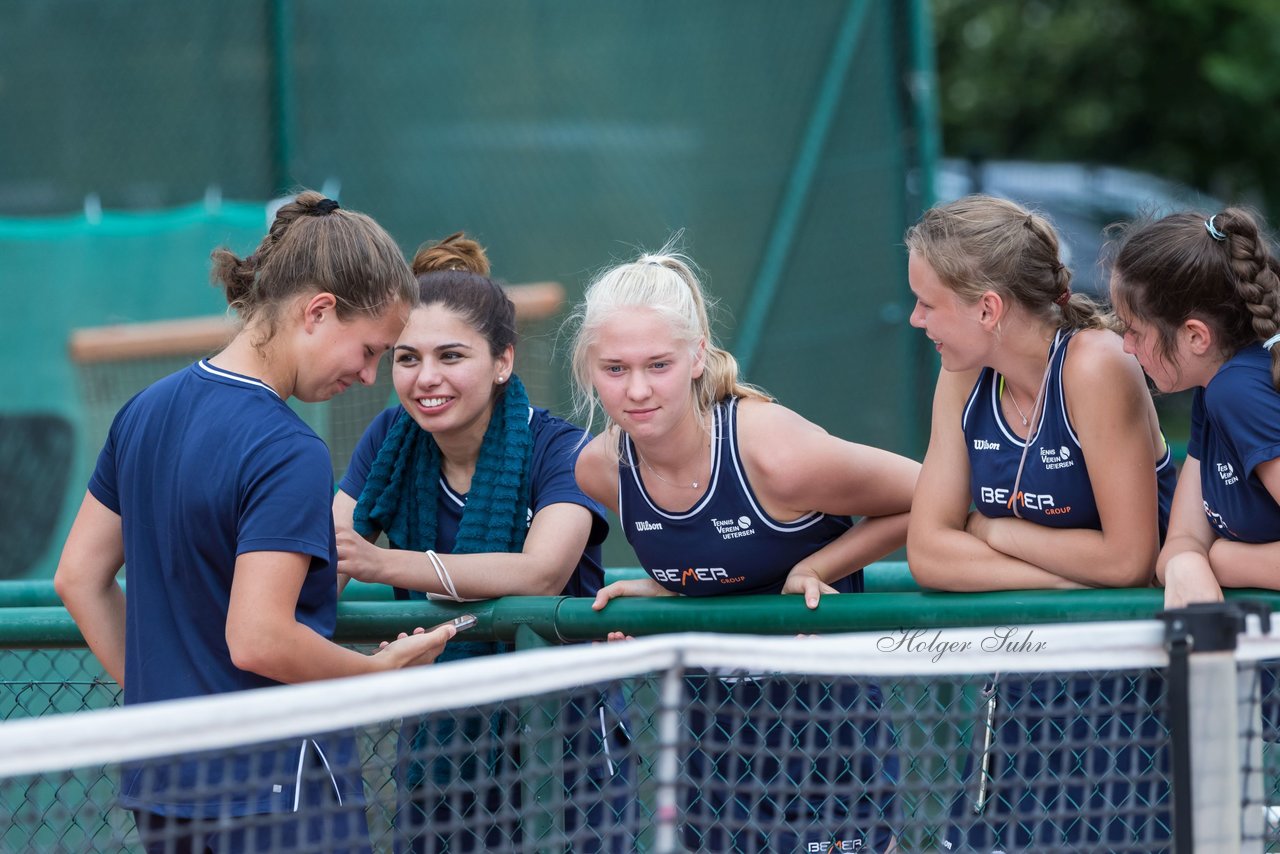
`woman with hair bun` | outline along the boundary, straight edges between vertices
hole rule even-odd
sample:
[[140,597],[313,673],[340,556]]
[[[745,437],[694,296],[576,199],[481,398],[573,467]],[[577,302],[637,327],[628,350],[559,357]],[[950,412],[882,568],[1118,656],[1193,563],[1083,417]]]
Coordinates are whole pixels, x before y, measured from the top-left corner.
[[[607,416],[606,428],[582,451],[576,475],[586,493],[615,510],[648,578],[615,582],[596,594],[596,610],[619,596],[716,596],[732,594],[796,593],[815,609],[821,595],[863,590],[861,568],[902,546],[918,464],[893,453],[841,440],[738,379],[736,360],[713,341],[702,288],[689,260],[667,248],[606,271],[589,286],[574,319],[573,367],[580,409],[589,413],[597,402]],[[892,761],[884,754],[888,735],[877,721],[879,695],[874,686],[845,685],[813,703],[813,711],[840,715],[840,725],[777,725],[776,716],[759,735],[762,750],[750,755],[708,747],[689,759],[689,776],[710,772],[705,786],[694,786],[687,796],[685,842],[693,850],[789,850],[781,824],[797,829],[796,846],[839,838],[861,839],[873,850],[883,850],[893,837]],[[694,705],[751,710],[794,701],[783,682],[726,681],[711,676],[690,682]],[[829,752],[843,752],[845,772],[824,768],[822,755],[808,755],[809,773],[786,767],[764,747],[779,737],[799,741],[814,737]],[[828,801],[798,792],[764,794],[765,783],[784,773],[797,780],[811,773],[839,791],[860,790],[858,798]],[[740,726],[723,713],[691,714],[691,725],[715,743]],[[761,838],[756,830],[732,831],[738,820],[774,826],[778,833]],[[729,767],[736,757],[750,765],[746,770]]]
[[1124,343],[1162,393],[1194,389],[1190,441],[1174,499],[1168,537],[1156,565],[1168,607],[1222,599],[1222,587],[1280,588],[1280,368],[1280,264],[1269,248],[1260,220],[1242,208],[1229,208],[1210,217],[1186,211],[1129,228],[1114,259],[1111,288],[1115,310],[1125,326]]
[[[1005,199],[971,196],[932,208],[907,233],[909,285],[917,301],[909,321],[933,341],[942,360],[934,397],[930,440],[913,504],[907,547],[910,569],[921,586],[952,591],[977,591],[1149,586],[1177,477],[1141,372],[1107,317],[1085,296],[1070,291],[1071,273],[1060,260],[1058,235],[1045,218]],[[1157,676],[1071,680],[1060,677],[995,679],[983,689],[993,738],[977,772],[970,763],[963,775],[978,781],[957,803],[946,844],[973,850],[1099,848],[1133,840],[1153,851],[1168,843],[1168,812],[1160,811],[1168,790],[1117,782],[1139,772],[1159,779],[1158,759],[1140,746],[1108,746],[1086,755],[1091,767],[1086,778],[1076,749],[1032,750],[1025,741],[1032,726],[1071,730],[1074,744],[1095,740],[1111,718],[1094,710],[1134,702],[1161,688]],[[1157,739],[1148,720],[1138,732]],[[1062,813],[1073,820],[1050,821]]]
[[[419,250],[413,262],[420,298],[393,350],[392,378],[400,403],[377,416],[361,438],[333,500],[341,572],[351,578],[394,586],[398,598],[440,598],[461,601],[516,595],[594,596],[603,580],[601,545],[609,531],[605,511],[576,486],[574,470],[584,431],[530,404],[522,382],[512,371],[517,337],[514,303],[489,275],[489,261],[481,245],[459,233]],[[408,850],[479,850],[512,844],[518,831],[512,817],[505,825],[496,817],[478,833],[462,829],[466,811],[498,808],[513,795],[500,781],[499,765],[514,774],[504,750],[465,762],[460,756],[423,763],[422,756],[456,737],[450,732],[433,732],[418,728],[402,746],[401,802],[396,838],[409,840]],[[463,735],[477,739],[486,728],[509,730],[514,722],[499,716],[462,718]],[[500,644],[461,641],[450,646],[442,661],[505,651]],[[458,768],[449,761],[478,773],[473,795],[457,803]],[[379,533],[386,533],[389,549],[373,545]],[[448,797],[434,785],[448,786]]]
[[[116,416],[61,556],[54,584],[98,660],[123,689],[126,705],[379,671],[431,662],[454,632],[451,627],[401,638],[370,657],[335,644],[337,557],[330,505],[333,481],[329,450],[285,401],[326,401],[356,382],[373,384],[379,359],[394,343],[416,298],[410,271],[394,241],[372,220],[308,190],[280,208],[266,237],[247,259],[222,248],[214,253],[214,277],[243,323],[224,350],[152,385],[127,402]],[[120,802],[134,811],[146,851],[309,850],[370,851],[355,738],[339,735],[244,751],[234,757],[133,765],[122,771]],[[127,597],[115,581],[122,564],[126,565]]]

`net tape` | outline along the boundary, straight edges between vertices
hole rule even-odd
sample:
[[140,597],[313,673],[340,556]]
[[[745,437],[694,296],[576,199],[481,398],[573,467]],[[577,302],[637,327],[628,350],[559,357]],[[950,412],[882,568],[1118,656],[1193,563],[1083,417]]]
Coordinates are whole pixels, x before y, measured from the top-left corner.
[[[522,698],[675,668],[823,676],[932,676],[999,673],[1089,672],[1105,661],[1107,668],[1164,668],[1169,661],[1163,647],[1163,623],[1153,622],[1091,623],[1087,632],[1074,625],[1019,627],[1011,638],[1003,627],[891,632],[792,638],[687,633],[643,638],[628,642],[555,648],[360,677],[97,711],[87,714],[12,721],[0,728],[0,777],[75,768],[230,747],[372,724],[383,720]],[[1272,655],[1280,658],[1280,641],[1272,641]],[[1010,644],[1028,645],[1010,652]]]

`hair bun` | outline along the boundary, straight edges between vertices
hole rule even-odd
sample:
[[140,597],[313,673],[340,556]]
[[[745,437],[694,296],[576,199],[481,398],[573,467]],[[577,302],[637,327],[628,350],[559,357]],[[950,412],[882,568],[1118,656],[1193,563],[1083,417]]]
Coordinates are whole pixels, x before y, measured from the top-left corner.
[[484,249],[478,242],[466,236],[465,232],[459,231],[433,244],[424,244],[414,256],[412,267],[413,273],[417,275],[450,270],[474,273],[483,276],[488,276],[490,272],[490,264]]

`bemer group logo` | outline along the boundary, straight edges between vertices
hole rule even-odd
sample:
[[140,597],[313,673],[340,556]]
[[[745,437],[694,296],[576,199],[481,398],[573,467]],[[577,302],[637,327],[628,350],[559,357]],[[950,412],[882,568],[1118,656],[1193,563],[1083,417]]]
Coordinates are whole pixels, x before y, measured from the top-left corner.
[[829,841],[808,842],[805,848],[806,854],[831,854],[831,852],[859,852],[864,850],[864,841],[860,839],[836,839]]
[[720,567],[697,567],[682,569],[651,569],[651,573],[656,580],[672,583],[679,583],[682,587],[689,581],[713,582],[726,580],[728,576],[726,570]]

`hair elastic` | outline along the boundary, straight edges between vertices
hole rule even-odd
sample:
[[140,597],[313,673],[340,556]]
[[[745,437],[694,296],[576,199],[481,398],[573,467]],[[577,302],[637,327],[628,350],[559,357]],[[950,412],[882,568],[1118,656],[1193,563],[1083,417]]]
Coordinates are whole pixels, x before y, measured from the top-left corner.
[[1065,307],[1068,303],[1072,294],[1072,293],[1069,287],[1054,299],[1054,302],[1061,307]]
[[1280,343],[1280,333],[1276,334],[1265,341],[1262,346],[1269,351],[1278,343]]
[[327,215],[340,208],[339,202],[329,198],[325,198],[315,203],[315,210],[321,215]]
[[1216,228],[1213,221],[1216,219],[1216,214],[1205,221],[1204,225],[1211,237],[1217,241],[1222,241],[1226,240],[1227,235]]
[[451,599],[456,602],[464,601],[459,595],[450,574],[437,554],[432,550],[427,550],[426,554],[434,569],[444,591],[444,596]]

